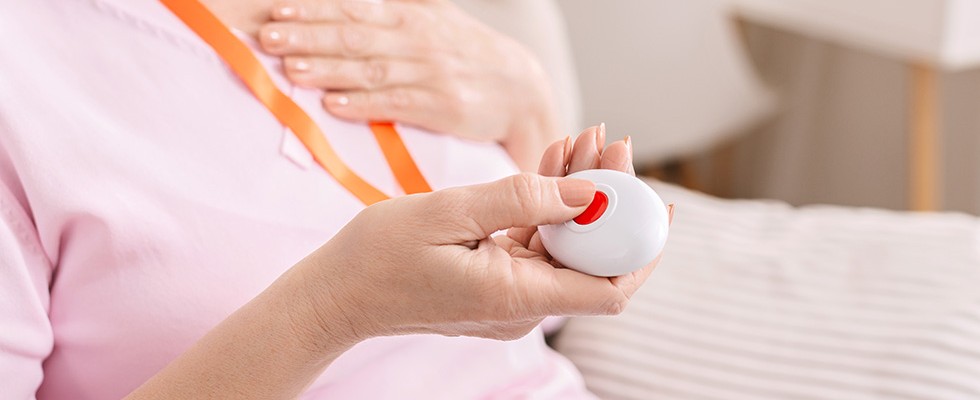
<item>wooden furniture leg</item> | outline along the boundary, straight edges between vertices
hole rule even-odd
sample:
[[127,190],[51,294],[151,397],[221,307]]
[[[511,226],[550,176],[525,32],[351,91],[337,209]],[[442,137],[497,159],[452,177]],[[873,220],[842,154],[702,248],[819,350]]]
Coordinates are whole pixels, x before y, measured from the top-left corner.
[[941,140],[938,74],[933,66],[922,64],[913,64],[910,71],[909,148],[909,193],[910,209],[916,211],[934,211],[940,208],[941,173],[939,165],[940,140]]
[[736,154],[736,144],[733,140],[728,142],[720,144],[712,151],[711,156],[712,180],[709,193],[718,197],[729,198],[733,197],[735,193],[734,186],[734,173]]
[[702,181],[697,157],[690,156],[678,161],[677,170],[679,176],[680,184],[689,189],[701,192],[705,192],[705,188]]

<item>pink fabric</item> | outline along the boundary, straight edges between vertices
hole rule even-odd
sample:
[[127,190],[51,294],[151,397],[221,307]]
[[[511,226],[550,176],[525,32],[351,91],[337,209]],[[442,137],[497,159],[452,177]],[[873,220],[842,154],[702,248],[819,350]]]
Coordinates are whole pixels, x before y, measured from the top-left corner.
[[[0,15],[0,37],[8,38],[0,49],[0,384],[4,398],[106,399],[124,396],[181,353],[217,323],[269,285],[282,272],[324,242],[362,208],[360,204],[313,163],[303,147],[258,104],[212,52],[159,4],[150,0],[6,2]],[[362,343],[338,359],[309,389],[308,397],[357,398],[589,398],[574,367],[546,346],[539,330],[512,342],[430,336],[381,338]],[[516,172],[503,149],[403,127],[406,144],[433,185],[438,188],[487,181]],[[319,92],[292,88],[279,76],[275,58],[264,58],[281,83],[316,119],[352,168],[390,194],[397,187],[367,127],[330,118],[319,106]]]

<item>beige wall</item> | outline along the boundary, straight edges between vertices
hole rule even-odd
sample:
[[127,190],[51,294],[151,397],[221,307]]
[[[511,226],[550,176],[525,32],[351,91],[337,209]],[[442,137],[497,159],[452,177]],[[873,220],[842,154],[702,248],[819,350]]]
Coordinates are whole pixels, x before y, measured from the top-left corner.
[[[570,132],[583,122],[578,111],[578,85],[584,93],[582,115],[586,123],[608,122],[612,139],[631,133],[637,146],[651,146],[641,152],[640,163],[662,161],[666,155],[689,153],[738,130],[745,133],[738,141],[732,194],[738,197],[783,199],[795,204],[825,203],[905,209],[907,204],[906,119],[908,72],[906,62],[837,46],[773,29],[750,25],[747,29],[748,54],[722,0],[621,0],[602,2],[591,0],[457,0],[462,6],[497,28],[525,42],[541,56],[552,75]],[[944,131],[945,208],[980,214],[980,70],[942,75]],[[765,117],[772,98],[759,81],[764,82],[777,95],[776,110],[770,117]],[[571,41],[571,56],[563,34],[566,30]],[[560,9],[567,22],[555,17]],[[575,84],[575,68],[582,84]]]
[[771,112],[775,100],[753,73],[751,63],[739,44],[741,40],[734,34],[735,28],[724,9],[724,0],[677,1],[673,0],[559,0],[559,4],[567,21],[567,28],[581,85],[584,121],[589,124],[607,123],[610,140],[631,134],[637,161],[641,164],[657,163],[681,155],[695,154],[729,137],[739,134]]
[[[583,94],[583,114],[587,121],[607,120],[612,132],[626,132],[678,156],[706,145],[712,135],[722,138],[733,128],[747,134],[738,139],[732,195],[749,198],[775,198],[799,204],[825,203],[904,209],[908,207],[906,122],[908,67],[905,61],[854,50],[764,27],[748,25],[741,36],[734,27],[723,0],[618,0],[612,3],[589,0],[563,0],[558,2],[566,16]],[[942,75],[945,187],[943,208],[980,214],[980,69],[973,71]],[[776,94],[776,112],[761,123],[745,130],[745,123],[756,119],[767,94],[755,88],[757,76]],[[745,41],[755,72],[746,75],[735,52],[745,54]],[[664,154],[640,151],[638,162],[663,161]]]
[[[767,197],[787,200],[795,204],[828,203],[905,209],[907,202],[906,122],[907,114],[908,67],[906,62],[837,46],[772,29],[752,26],[748,31],[750,52],[760,74],[780,96],[780,112],[768,124],[750,133],[738,146],[735,194],[744,197]],[[942,75],[945,185],[945,209],[980,213],[980,70]]]

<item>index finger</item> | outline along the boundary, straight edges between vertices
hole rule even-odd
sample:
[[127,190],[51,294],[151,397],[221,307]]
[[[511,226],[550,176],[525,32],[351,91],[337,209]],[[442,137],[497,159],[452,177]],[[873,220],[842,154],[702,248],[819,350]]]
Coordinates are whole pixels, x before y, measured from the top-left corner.
[[273,20],[280,21],[311,22],[355,22],[387,27],[395,27],[402,23],[404,15],[404,5],[396,3],[388,3],[380,1],[366,0],[325,1],[320,0],[288,0],[279,3],[274,7],[271,16]]

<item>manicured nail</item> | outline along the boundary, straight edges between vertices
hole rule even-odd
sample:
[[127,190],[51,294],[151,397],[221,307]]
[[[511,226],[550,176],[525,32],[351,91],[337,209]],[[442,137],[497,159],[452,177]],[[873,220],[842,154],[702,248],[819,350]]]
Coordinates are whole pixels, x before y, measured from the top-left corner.
[[349,105],[350,101],[349,96],[342,94],[328,94],[325,99],[328,106],[335,107],[341,107]]
[[581,207],[590,204],[595,196],[596,187],[594,183],[588,180],[564,178],[557,181],[557,183],[562,200],[568,207]]
[[288,18],[292,18],[298,15],[298,11],[296,7],[292,5],[282,5],[276,9],[275,13],[275,17],[281,19]]
[[279,45],[285,43],[285,37],[284,33],[277,29],[271,29],[266,34],[267,44]]
[[572,145],[571,137],[567,135],[564,142],[563,153],[563,167],[567,166],[571,159]]
[[305,72],[310,70],[311,66],[309,62],[303,59],[289,59],[287,62],[287,67],[292,70],[300,72]]
[[597,139],[597,150],[602,150],[605,143],[606,133],[606,128],[604,123],[601,123],[598,128],[596,137]]

